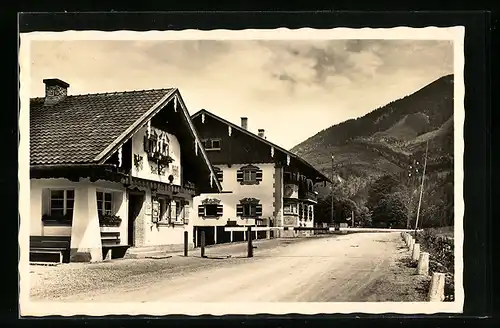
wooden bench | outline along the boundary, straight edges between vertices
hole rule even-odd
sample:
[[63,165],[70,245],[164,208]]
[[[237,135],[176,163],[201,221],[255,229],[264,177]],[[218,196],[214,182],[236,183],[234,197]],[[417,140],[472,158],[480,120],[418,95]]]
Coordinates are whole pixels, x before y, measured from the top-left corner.
[[59,262],[57,263],[69,262],[70,244],[70,237],[62,236],[30,236],[30,262]]
[[120,244],[121,240],[120,236],[120,232],[101,232],[101,240],[103,252],[103,258],[106,258],[109,252],[111,259],[119,258],[123,258],[130,245],[124,245]]
[[115,245],[119,245],[121,240],[120,237],[120,232],[101,232],[101,239],[103,247],[106,246]]

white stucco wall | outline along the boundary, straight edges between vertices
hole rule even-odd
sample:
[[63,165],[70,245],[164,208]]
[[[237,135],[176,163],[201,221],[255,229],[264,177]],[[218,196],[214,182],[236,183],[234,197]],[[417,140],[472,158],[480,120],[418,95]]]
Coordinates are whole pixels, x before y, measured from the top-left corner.
[[[132,138],[132,176],[145,179],[167,183],[169,183],[168,176],[173,174],[174,178],[172,184],[178,185],[182,185],[181,158],[181,151],[180,144],[176,136],[170,133],[166,133],[169,139],[169,154],[174,160],[165,170],[164,174],[158,174],[158,172],[153,170],[151,166],[154,162],[148,161],[147,154],[144,150],[144,137],[147,131],[147,127],[142,127]],[[142,157],[142,165],[138,167],[134,164],[134,155],[138,155]],[[152,131],[160,132],[161,130],[155,128],[151,128]]]
[[71,189],[75,190],[77,187],[91,189],[99,191],[107,191],[113,193],[113,207],[116,215],[120,216],[122,221],[119,227],[115,228],[120,231],[121,243],[126,245],[128,232],[127,228],[128,222],[128,205],[127,194],[124,187],[120,184],[106,181],[97,181],[92,183],[86,179],[81,179],[80,182],[73,182],[66,179],[30,179],[30,234],[33,236],[71,236],[72,232],[72,226],[44,226],[41,219],[43,214],[48,212],[49,208],[50,196],[49,189]]
[[[148,213],[148,208],[151,208],[151,190],[145,190],[146,195],[145,198],[144,203],[136,221],[136,232],[134,232],[140,236],[137,240],[136,246],[151,246],[174,245],[180,245],[184,243],[184,231],[188,231],[188,240],[192,242],[193,225],[192,220],[188,220],[188,224],[180,225],[170,225],[152,222],[152,217],[150,213]],[[189,208],[188,219],[193,211],[192,207],[193,203],[192,198],[187,199],[190,203]]]
[[[259,199],[262,206],[262,218],[266,224],[274,215],[274,203],[275,199],[274,195],[275,169],[274,163],[267,163],[265,164],[251,164],[258,167],[262,170],[262,181],[257,185],[241,185],[237,180],[237,170],[249,164],[232,165],[230,168],[226,165],[217,165],[223,172],[223,182],[221,183],[224,191],[231,191],[231,193],[213,194],[202,194],[194,198],[193,203],[193,209],[191,213],[191,220],[194,226],[222,226],[226,225],[228,220],[235,221],[240,225],[251,225],[255,224],[254,219],[241,219],[236,216],[236,206],[242,198],[254,198]],[[221,204],[224,206],[223,211],[223,216],[217,219],[213,218],[209,218],[205,219],[198,216],[198,207],[205,198],[215,198],[221,200]]]

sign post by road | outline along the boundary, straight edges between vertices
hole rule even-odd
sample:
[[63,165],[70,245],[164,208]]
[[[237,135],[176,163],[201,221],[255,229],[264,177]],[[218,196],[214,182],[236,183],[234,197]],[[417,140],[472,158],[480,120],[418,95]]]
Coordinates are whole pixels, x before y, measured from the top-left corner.
[[205,231],[201,231],[201,235],[200,238],[201,236],[200,251],[201,257],[204,258],[205,256]]
[[188,231],[184,231],[184,256],[187,257],[188,255],[188,244],[189,246],[188,239],[189,241],[188,235]]

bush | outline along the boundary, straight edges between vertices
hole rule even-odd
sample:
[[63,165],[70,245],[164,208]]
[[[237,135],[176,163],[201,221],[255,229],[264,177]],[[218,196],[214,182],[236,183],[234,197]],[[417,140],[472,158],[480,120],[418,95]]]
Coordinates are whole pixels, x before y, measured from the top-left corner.
[[428,251],[433,260],[438,262],[442,266],[446,269],[446,272],[453,273],[454,271],[454,243],[453,238],[442,236],[436,235],[435,231],[429,230],[425,230],[419,233],[417,237],[422,249]]
[[430,270],[433,272],[440,272],[445,273],[445,301],[454,301],[454,241],[452,237],[445,236],[437,230],[433,229],[427,229],[417,234],[419,244],[421,245],[421,250],[429,253],[430,259]]

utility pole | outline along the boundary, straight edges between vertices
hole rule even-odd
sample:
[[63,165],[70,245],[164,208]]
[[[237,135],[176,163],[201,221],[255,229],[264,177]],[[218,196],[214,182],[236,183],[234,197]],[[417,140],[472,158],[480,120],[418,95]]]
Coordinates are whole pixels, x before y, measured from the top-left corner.
[[427,161],[428,149],[428,140],[426,143],[426,150],[425,155],[423,172],[422,177],[420,192],[419,202],[417,210],[417,213],[415,225],[415,233],[414,231],[415,237],[415,243],[417,240],[417,230],[419,218],[420,211],[423,193],[423,189],[425,176],[426,170]]
[[407,216],[407,221],[406,228],[410,230],[411,213],[411,209],[413,198],[414,187],[413,180],[413,174],[415,170],[414,165],[415,165],[415,161],[414,160],[412,164],[410,161],[410,163],[407,175],[408,187],[408,193]]
[[334,199],[333,190],[334,172],[334,157],[332,153],[331,158],[332,159],[331,166],[331,224],[333,227],[334,219]]

